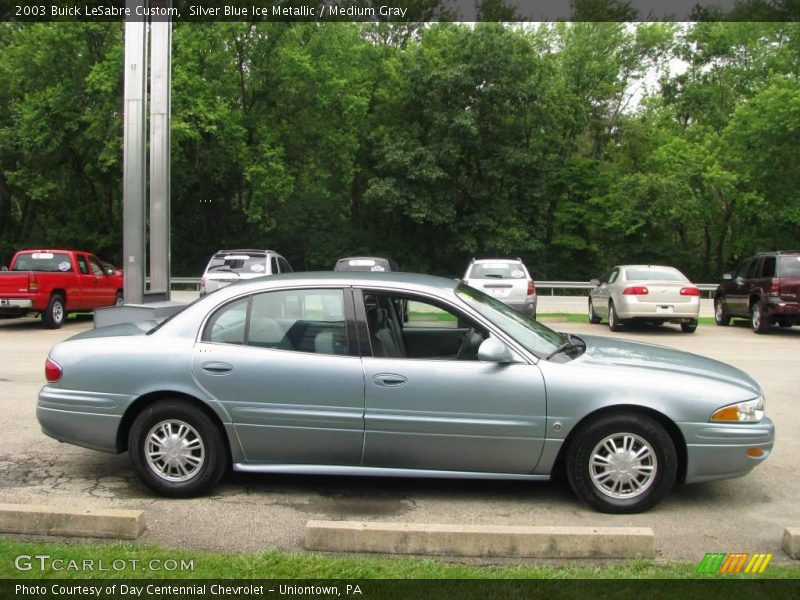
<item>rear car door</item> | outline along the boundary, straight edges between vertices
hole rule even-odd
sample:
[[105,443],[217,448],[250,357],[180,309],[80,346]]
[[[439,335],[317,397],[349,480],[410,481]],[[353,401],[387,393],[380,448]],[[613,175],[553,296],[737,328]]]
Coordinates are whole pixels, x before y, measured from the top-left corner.
[[[535,365],[524,363],[501,365],[476,360],[477,347],[487,333],[480,325],[449,307],[422,297],[386,294],[365,290],[362,296],[356,293],[359,332],[367,331],[366,354],[363,359],[365,378],[365,421],[364,466],[447,471],[513,473],[530,473],[535,467],[542,451],[545,434],[546,402],[543,378]],[[409,305],[409,321],[403,325],[394,307],[405,299]],[[420,324],[432,314],[441,315],[427,325]],[[460,356],[466,338],[468,352]],[[399,339],[391,330],[402,331]]]
[[231,416],[248,463],[317,464],[359,465],[362,455],[364,428],[364,377],[354,333],[352,294],[349,288],[317,288],[267,291],[228,302],[210,314],[194,352],[192,368],[196,381],[223,405]]

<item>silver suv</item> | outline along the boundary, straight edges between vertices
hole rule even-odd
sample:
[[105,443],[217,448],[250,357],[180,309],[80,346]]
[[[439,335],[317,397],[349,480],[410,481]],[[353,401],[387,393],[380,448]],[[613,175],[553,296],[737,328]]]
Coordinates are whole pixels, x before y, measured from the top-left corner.
[[200,295],[202,296],[236,281],[274,274],[292,272],[292,268],[283,256],[271,250],[220,250],[213,255],[206,268],[200,283]]
[[536,319],[537,299],[534,281],[520,258],[514,259],[483,259],[477,260],[473,258],[462,280],[464,284],[480,290],[512,307],[518,311]]

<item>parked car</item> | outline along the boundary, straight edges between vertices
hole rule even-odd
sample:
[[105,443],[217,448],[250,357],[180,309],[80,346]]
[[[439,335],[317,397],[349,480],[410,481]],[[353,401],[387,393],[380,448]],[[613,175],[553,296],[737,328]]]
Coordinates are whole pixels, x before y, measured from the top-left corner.
[[758,334],[768,333],[774,323],[786,328],[800,323],[800,251],[778,251],[758,254],[742,262],[734,273],[724,274],[716,292],[714,302],[716,325],[727,326],[732,318],[741,318],[750,319],[753,330]]
[[535,319],[537,312],[537,298],[534,280],[520,258],[512,259],[477,259],[473,258],[464,275],[462,280],[464,284],[478,289],[507,304],[518,311]]
[[360,272],[368,271],[379,272],[394,272],[399,271],[397,263],[391,259],[382,257],[369,257],[360,256],[356,257],[348,257],[337,260],[333,270],[339,272],[345,271]]
[[200,282],[200,295],[202,296],[236,281],[250,279],[267,275],[275,275],[281,273],[291,273],[292,269],[287,260],[275,251],[269,250],[220,250],[212,256],[204,272]]
[[[240,472],[547,480],[556,466],[563,464],[574,492],[601,512],[625,513],[646,510],[665,496],[677,481],[698,482],[744,475],[769,457],[774,441],[774,425],[764,413],[764,395],[758,384],[742,371],[714,360],[661,347],[598,336],[559,334],[475,288],[448,279],[408,273],[326,273],[278,275],[229,286],[198,300],[154,328],[130,323],[86,331],[54,346],[45,363],[46,384],[38,396],[37,415],[44,433],[60,441],[109,452],[128,451],[136,472],[145,484],[163,496],[186,497],[208,492],[231,466]],[[399,299],[411,304],[410,320],[403,323],[394,307]]]
[[103,267],[103,263],[94,255],[85,251],[40,249],[21,251],[14,255],[8,271],[0,272],[0,317],[21,317],[33,313],[39,313],[46,328],[60,328],[70,312],[90,312],[99,307],[123,303],[123,278],[111,269]]
[[609,327],[613,331],[620,331],[624,325],[635,321],[657,324],[671,323],[679,324],[684,333],[692,333],[697,329],[700,303],[700,290],[685,276],[674,267],[650,265],[622,265],[613,267],[601,280],[593,279],[590,283],[595,287],[590,292],[588,302],[588,315],[591,323],[600,323],[603,318],[607,318]]

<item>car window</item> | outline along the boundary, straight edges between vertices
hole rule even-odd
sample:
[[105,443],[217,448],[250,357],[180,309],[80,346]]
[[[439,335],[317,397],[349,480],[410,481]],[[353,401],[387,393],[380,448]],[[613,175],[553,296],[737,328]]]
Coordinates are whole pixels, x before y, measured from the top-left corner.
[[266,268],[266,259],[264,254],[255,254],[244,253],[240,254],[217,254],[211,260],[206,270],[208,272],[231,272],[257,274],[265,274]]
[[776,272],[776,256],[765,256],[763,260],[760,272],[760,276],[765,278],[770,277],[774,277]]
[[12,269],[14,271],[64,272],[72,272],[73,270],[69,255],[65,253],[49,252],[33,252],[26,254],[20,255],[15,262]]
[[676,270],[670,269],[656,268],[651,267],[647,268],[630,268],[626,269],[626,281],[689,281],[686,277]]
[[502,302],[474,288],[463,285],[459,285],[456,290],[456,295],[461,299],[499,327],[520,344],[532,353],[539,356],[547,356],[561,346],[565,341],[565,337],[543,325],[537,321],[511,308]]
[[416,300],[407,301],[407,320],[405,321],[404,328],[423,327],[434,327],[455,328],[459,327],[458,318],[456,315],[437,306]]
[[90,264],[91,270],[94,275],[103,275],[104,271],[98,260],[90,256],[88,259]]
[[800,255],[786,255],[780,257],[779,269],[779,277],[800,277]]
[[753,258],[750,262],[744,275],[744,278],[749,279],[756,277],[758,269],[760,258]]
[[278,262],[280,266],[281,273],[290,273],[294,271],[292,269],[288,262],[283,257],[279,257]]
[[77,255],[77,260],[80,272],[83,274],[88,274],[88,265],[87,265],[85,257],[82,255]]
[[612,269],[609,273],[607,277],[607,283],[612,284],[615,282],[619,274],[619,269]]
[[276,257],[272,256],[270,261],[271,267],[271,274],[279,274],[280,270],[278,266],[278,262]]
[[212,342],[234,344],[244,344],[248,304],[248,299],[243,299],[225,305],[214,314],[206,325],[204,340]]
[[477,263],[472,265],[471,271],[469,277],[471,279],[526,279],[526,272],[522,263],[501,263]]
[[736,278],[740,277],[744,278],[748,270],[755,260],[756,259],[748,259],[742,263],[739,267],[736,272]]

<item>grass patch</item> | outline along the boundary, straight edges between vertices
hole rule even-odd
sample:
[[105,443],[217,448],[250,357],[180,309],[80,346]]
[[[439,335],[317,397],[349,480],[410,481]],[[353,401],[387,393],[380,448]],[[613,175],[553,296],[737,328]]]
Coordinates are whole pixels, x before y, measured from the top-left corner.
[[[556,318],[566,320],[567,322],[584,323],[588,323],[588,317],[582,313],[539,313],[536,319],[549,318]],[[700,325],[713,325],[715,322],[713,317],[700,317],[698,321]]]
[[[538,564],[532,558],[528,564],[507,566],[486,566],[452,563],[432,559],[359,557],[304,553],[297,554],[268,551],[260,553],[233,553],[193,551],[123,543],[73,544],[23,541],[0,539],[0,578],[11,579],[86,578],[178,578],[365,579],[588,579],[633,578],[705,579],[716,578],[800,578],[800,566],[770,565],[763,576],[697,575],[697,564],[679,563],[663,564],[641,559],[609,562],[600,565],[575,562],[562,565]],[[18,555],[49,555],[49,559],[74,560],[80,565],[85,560],[94,560],[95,571],[39,569],[39,563],[35,561],[32,570],[19,571],[13,566]],[[143,570],[152,561],[160,561],[159,565],[166,565],[168,560],[180,562],[192,561],[193,570]],[[122,570],[97,571],[101,559],[107,568],[115,561],[125,561],[126,568]]]

